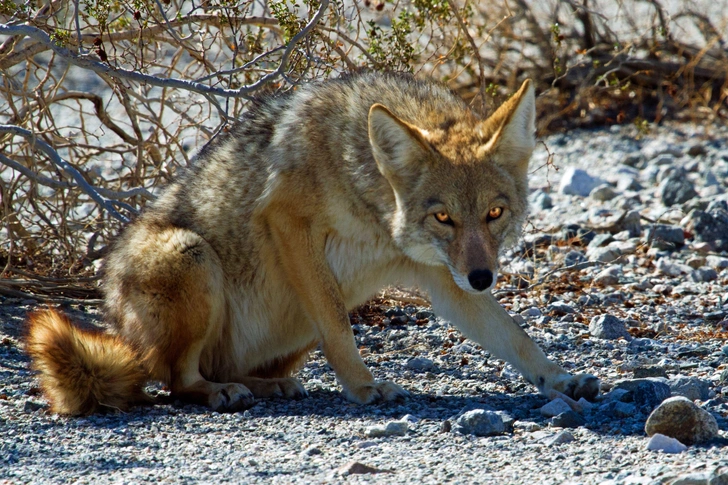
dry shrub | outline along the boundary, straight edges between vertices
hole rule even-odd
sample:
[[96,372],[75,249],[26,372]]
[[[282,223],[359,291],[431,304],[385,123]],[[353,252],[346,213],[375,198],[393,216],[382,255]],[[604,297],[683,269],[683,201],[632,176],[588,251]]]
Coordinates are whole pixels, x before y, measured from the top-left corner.
[[37,294],[78,297],[93,295],[76,283],[94,281],[97,262],[120,225],[133,218],[176,171],[190,162],[192,153],[241,114],[250,98],[264,93],[294,89],[299,84],[363,68],[405,70],[443,80],[481,111],[490,110],[526,76],[538,81],[541,132],[579,125],[634,122],[641,126],[674,116],[726,118],[727,68],[725,1],[676,2],[668,9],[657,1],[496,0],[491,2],[444,0],[389,1],[261,0],[207,0],[191,2],[172,0],[52,0],[48,2],[0,0],[0,186],[2,227],[0,231],[0,292],[11,295]]

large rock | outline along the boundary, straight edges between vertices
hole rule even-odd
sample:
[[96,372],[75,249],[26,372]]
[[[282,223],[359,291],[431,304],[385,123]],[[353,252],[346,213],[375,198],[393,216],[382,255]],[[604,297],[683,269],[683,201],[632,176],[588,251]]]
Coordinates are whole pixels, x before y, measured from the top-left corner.
[[650,414],[645,425],[645,430],[649,437],[659,433],[674,438],[687,445],[704,443],[718,436],[718,425],[716,420],[712,415],[683,396],[675,396],[665,400]]
[[475,409],[462,414],[454,420],[452,430],[464,434],[471,434],[477,436],[492,436],[506,433],[512,430],[513,420],[510,416],[505,413],[480,409]]
[[625,401],[630,401],[640,408],[649,410],[653,409],[672,395],[669,387],[666,382],[666,379],[660,378],[644,378],[642,379],[629,379],[617,382],[614,389],[623,389],[629,392],[622,400]]
[[571,411],[571,407],[561,398],[556,398],[545,405],[540,409],[540,413],[544,416],[549,417],[553,417],[566,412]]
[[708,400],[710,397],[710,384],[709,382],[696,377],[682,376],[676,376],[668,380],[668,384],[671,390],[672,395],[677,396],[684,396],[692,401],[697,400]]
[[669,207],[678,204],[684,203],[698,196],[693,185],[688,179],[682,170],[675,170],[666,178],[660,183],[659,193],[664,205]]
[[610,263],[616,260],[621,257],[622,253],[618,248],[607,246],[609,247],[588,247],[587,250],[586,255],[589,261],[596,261],[606,263]]
[[691,212],[690,217],[690,227],[694,233],[697,241],[709,243],[718,251],[728,251],[728,212],[721,207],[716,205],[712,210],[705,212],[698,210]]
[[660,249],[674,249],[682,247],[685,242],[684,233],[682,227],[663,224],[653,224],[649,225],[645,234],[646,241],[651,244],[651,246]]
[[612,340],[622,337],[627,338],[631,338],[624,322],[613,315],[604,314],[594,317],[589,324],[589,331],[592,336],[598,338]]
[[366,436],[371,437],[403,436],[408,432],[408,423],[405,421],[392,421],[382,425],[376,425],[368,427],[365,431]]
[[650,439],[647,446],[647,450],[654,451],[660,451],[671,454],[680,453],[688,449],[686,446],[678,440],[656,432]]
[[596,177],[594,177],[584,170],[568,167],[564,173],[560,183],[559,192],[566,195],[576,195],[584,197],[588,196],[594,188],[604,183],[604,181]]

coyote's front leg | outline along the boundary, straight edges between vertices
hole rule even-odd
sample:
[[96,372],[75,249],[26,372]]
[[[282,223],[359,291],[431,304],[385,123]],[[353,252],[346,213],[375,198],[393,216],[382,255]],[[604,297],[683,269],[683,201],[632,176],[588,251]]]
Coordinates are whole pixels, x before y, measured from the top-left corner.
[[289,282],[293,287],[304,310],[315,325],[320,337],[323,352],[341,384],[348,399],[361,404],[366,404],[380,399],[393,400],[408,393],[398,385],[387,381],[377,382],[363,362],[357,349],[348,314],[340,288],[325,258],[325,233],[317,228],[305,223],[306,218],[288,217],[278,215],[269,219],[271,231],[279,260]]
[[590,400],[596,397],[599,392],[599,381],[595,376],[588,374],[571,375],[555,363],[549,360],[544,353],[536,344],[521,328],[489,292],[478,294],[470,294],[457,287],[449,276],[443,272],[438,279],[440,283],[429,289],[434,309],[437,314],[450,321],[460,329],[465,336],[473,340],[497,357],[510,363],[520,371],[525,379],[537,387],[541,393],[546,395],[553,389],[576,399],[583,397]]

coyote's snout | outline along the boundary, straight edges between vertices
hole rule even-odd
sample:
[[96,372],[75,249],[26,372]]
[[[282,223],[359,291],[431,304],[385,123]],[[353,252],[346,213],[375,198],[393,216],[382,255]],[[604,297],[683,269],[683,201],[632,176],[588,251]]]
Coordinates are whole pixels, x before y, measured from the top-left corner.
[[518,239],[527,210],[527,167],[534,145],[535,96],[528,81],[489,118],[481,119],[443,85],[402,75],[369,73],[306,86],[285,95],[260,99],[228,133],[219,137],[202,150],[192,168],[172,183],[148,209],[122,232],[105,260],[103,286],[107,318],[115,329],[115,336],[84,333],[53,310],[34,314],[30,320],[28,348],[54,412],[80,414],[103,409],[122,409],[146,400],[142,390],[147,379],[165,382],[175,397],[229,412],[250,406],[255,398],[272,396],[305,397],[305,387],[290,375],[303,364],[309,351],[320,345],[347,397],[358,404],[404,396],[408,393],[393,382],[377,381],[361,360],[347,314],[386,285],[417,285],[429,293],[435,312],[460,328],[464,334],[520,370],[542,392],[556,390],[577,398],[596,396],[599,386],[593,375],[569,375],[544,355],[492,296],[501,250]]

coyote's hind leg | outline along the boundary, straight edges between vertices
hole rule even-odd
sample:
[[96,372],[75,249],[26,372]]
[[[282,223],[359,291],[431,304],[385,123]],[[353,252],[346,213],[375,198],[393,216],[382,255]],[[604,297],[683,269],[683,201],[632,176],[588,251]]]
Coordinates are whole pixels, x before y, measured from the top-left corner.
[[238,382],[218,383],[205,379],[200,371],[200,357],[205,349],[211,347],[219,340],[225,317],[225,297],[222,268],[217,254],[201,236],[189,230],[172,227],[160,230],[156,227],[139,224],[126,239],[124,246],[110,255],[107,270],[107,299],[110,312],[120,324],[121,333],[138,348],[153,378],[161,380],[169,385],[173,396],[186,401],[205,405],[216,411],[234,411],[251,406],[254,400],[253,393],[243,384]]

